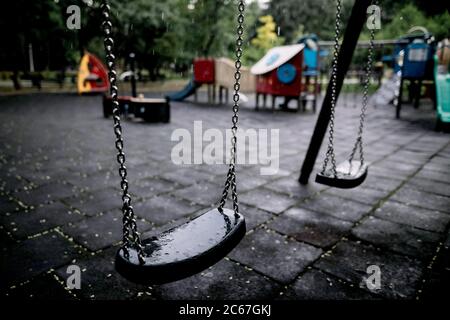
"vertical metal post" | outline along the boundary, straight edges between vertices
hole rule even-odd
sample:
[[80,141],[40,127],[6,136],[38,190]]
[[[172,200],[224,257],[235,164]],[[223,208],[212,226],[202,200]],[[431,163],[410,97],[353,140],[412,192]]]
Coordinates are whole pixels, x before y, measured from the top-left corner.
[[134,53],[130,53],[129,55],[130,61],[130,71],[132,72],[130,82],[131,80],[131,87],[132,95],[133,97],[137,97],[136,83],[135,68],[135,55]]
[[[367,18],[367,7],[371,4],[371,0],[355,0],[350,17],[347,24],[342,44],[341,44],[338,56],[338,65],[336,79],[336,99],[338,99],[345,75],[351,62],[354,51],[356,47],[359,36]],[[301,170],[299,180],[300,184],[307,184],[311,173],[313,169],[323,140],[327,130],[330,118],[331,109],[331,81],[328,85],[327,90],[316,124]]]

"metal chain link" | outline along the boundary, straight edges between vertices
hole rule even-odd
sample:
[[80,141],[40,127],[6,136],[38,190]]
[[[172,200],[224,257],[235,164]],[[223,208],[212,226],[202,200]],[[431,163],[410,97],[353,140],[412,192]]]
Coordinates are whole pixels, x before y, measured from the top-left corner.
[[238,3],[238,13],[237,20],[238,24],[237,31],[236,49],[235,54],[236,58],[234,80],[235,78],[233,100],[234,102],[233,107],[232,126],[231,130],[232,132],[231,147],[230,151],[231,155],[229,168],[225,185],[219,206],[220,210],[224,207],[228,196],[228,191],[231,186],[232,195],[233,209],[236,216],[239,213],[238,200],[236,184],[236,174],[235,170],[236,164],[237,125],[238,121],[240,81],[241,75],[240,71],[241,63],[243,39],[242,37],[244,30],[243,26],[244,22],[244,18],[245,2],[241,0]]
[[336,101],[336,97],[337,65],[339,49],[340,26],[341,20],[341,0],[337,0],[336,3],[335,29],[334,48],[333,59],[332,63],[331,86],[331,92],[329,133],[329,140],[326,154],[323,165],[322,172],[320,173],[324,174],[328,166],[329,161],[331,161],[331,166],[334,176],[337,176],[335,155],[334,148],[334,126]]
[[[365,69],[365,80],[363,92],[362,106],[361,108],[360,121],[359,125],[357,138],[349,158],[350,163],[352,161],[359,146],[360,156],[360,161],[362,166],[364,163],[363,140],[363,132],[365,117],[368,101],[368,94],[372,72],[373,56],[374,42],[375,30],[371,28],[370,35],[370,43],[368,51],[368,56]],[[374,2],[377,3],[377,1]]]
[[106,0],[102,0],[101,5],[103,20],[102,26],[104,33],[104,46],[106,54],[107,65],[109,70],[108,74],[110,85],[110,92],[113,109],[114,131],[116,139],[115,144],[117,152],[117,161],[119,165],[119,173],[121,180],[120,184],[122,192],[123,231],[123,247],[125,255],[128,256],[128,249],[133,248],[137,249],[139,261],[143,264],[145,255],[144,253],[140,238],[140,234],[137,230],[136,219],[133,208],[131,204],[132,200],[128,190],[129,188],[127,177],[127,170],[125,163],[124,142],[122,136],[122,131],[120,113],[118,98],[117,75],[115,64],[115,57],[113,53],[114,47],[114,42],[112,38],[112,24],[110,16],[110,6]]

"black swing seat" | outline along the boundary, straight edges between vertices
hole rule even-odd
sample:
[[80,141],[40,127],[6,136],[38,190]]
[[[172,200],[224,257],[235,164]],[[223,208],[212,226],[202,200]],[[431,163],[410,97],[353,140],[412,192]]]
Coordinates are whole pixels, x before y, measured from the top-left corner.
[[137,283],[148,284],[160,284],[175,281],[195,274],[207,268],[220,260],[236,246],[245,235],[246,229],[244,217],[240,214],[235,215],[234,211],[227,209],[219,209],[215,208],[179,226],[168,230],[158,235],[142,241],[145,254],[145,263],[141,264],[138,259],[138,255],[136,249],[128,249],[129,257],[125,258],[123,247],[117,252],[115,264],[117,272],[129,280]]
[[365,164],[361,165],[361,161],[352,160],[351,162],[347,160],[341,163],[336,167],[337,174],[335,177],[332,169],[328,169],[323,173],[317,173],[315,181],[318,183],[338,188],[347,189],[356,187],[363,183],[366,178],[368,171],[368,166]]

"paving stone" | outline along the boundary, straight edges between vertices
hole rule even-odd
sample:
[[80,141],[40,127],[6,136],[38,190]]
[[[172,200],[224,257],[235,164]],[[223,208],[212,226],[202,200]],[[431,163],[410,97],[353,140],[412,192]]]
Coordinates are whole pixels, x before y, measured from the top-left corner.
[[182,185],[187,186],[196,183],[200,181],[207,180],[211,179],[211,175],[203,171],[192,169],[188,170],[184,169],[179,169],[174,171],[170,171],[163,174],[161,177],[168,180],[173,181]]
[[335,277],[326,274],[316,269],[311,269],[297,279],[285,294],[285,299],[306,300],[363,300],[376,299],[376,296],[370,294],[356,287],[346,284],[341,280]]
[[386,159],[389,161],[401,162],[406,163],[417,164],[421,165],[425,163],[429,160],[430,156],[431,155],[427,152],[415,152],[410,150],[402,149],[387,157]]
[[[238,182],[240,209],[246,217],[248,229],[253,229],[245,239],[258,232],[254,239],[262,259],[251,250],[238,247],[242,256],[260,268],[252,271],[225,259],[212,268],[213,276],[207,272],[172,284],[151,289],[131,284],[113,271],[112,260],[117,248],[105,249],[104,257],[87,255],[85,250],[72,248],[77,241],[87,241],[93,248],[106,246],[120,238],[120,221],[109,221],[100,214],[120,217],[121,202],[111,123],[101,117],[101,98],[97,96],[53,95],[43,94],[0,98],[0,219],[7,219],[9,212],[25,235],[58,225],[66,228],[77,223],[79,228],[72,230],[79,239],[72,242],[55,231],[56,239],[47,240],[48,232],[18,243],[19,234],[12,236],[6,220],[0,222],[1,264],[10,271],[1,275],[0,287],[6,287],[26,279],[32,281],[21,287],[20,297],[30,294],[51,298],[60,294],[54,280],[45,287],[46,273],[50,266],[59,269],[60,280],[65,280],[67,266],[82,253],[88,266],[82,277],[87,284],[80,292],[73,290],[79,299],[132,299],[189,298],[196,299],[243,298],[260,299],[281,298],[279,291],[290,297],[344,299],[381,297],[369,293],[365,285],[358,287],[366,273],[366,261],[375,260],[382,265],[382,297],[393,298],[403,297],[414,298],[416,290],[423,287],[424,297],[435,298],[446,293],[448,273],[446,248],[449,244],[447,212],[450,163],[450,135],[433,133],[434,119],[431,106],[425,100],[419,113],[412,108],[405,108],[402,114],[408,121],[398,121],[386,115],[384,108],[373,109],[368,115],[365,139],[367,146],[367,160],[371,163],[368,178],[361,187],[353,190],[349,199],[323,192],[327,187],[313,182],[313,175],[308,186],[300,186],[297,179],[314,124],[314,115],[253,112],[254,95],[249,95],[250,102],[241,106],[246,119],[240,124],[245,128],[280,128],[280,171],[276,175],[260,176],[261,165],[238,165]],[[183,222],[201,213],[220,199],[228,165],[202,165],[177,166],[170,161],[171,148],[176,144],[170,140],[170,134],[175,128],[191,127],[192,122],[201,118],[208,127],[229,128],[229,109],[206,104],[178,103],[174,109],[170,124],[146,124],[139,121],[126,121],[126,142],[128,178],[137,214],[152,223],[153,229],[144,232],[143,237]],[[382,210],[370,213],[376,218],[402,224],[397,238],[385,246],[403,246],[410,235],[404,227],[438,232],[444,245],[430,258],[434,263],[422,275],[422,267],[429,266],[429,261],[414,260],[403,251],[401,255],[386,249],[375,250],[370,245],[354,244],[358,250],[335,257],[340,245],[329,255],[324,255],[320,260],[333,259],[327,265],[334,273],[305,269],[306,262],[297,263],[297,256],[288,261],[284,260],[291,246],[319,250],[304,243],[328,248],[349,232],[346,228],[370,212],[370,206],[350,200],[359,199],[372,204],[378,194],[393,192],[405,182],[405,188],[415,191],[402,199],[387,201]],[[354,141],[354,131],[350,130],[359,118],[358,109],[343,107],[337,115],[338,127],[336,146],[338,159],[348,156],[348,148]],[[51,206],[61,203],[70,206],[82,220],[69,221],[74,217],[46,212],[27,212],[7,197],[28,199],[28,205],[51,202]],[[279,232],[269,236],[259,233],[261,228],[272,228],[292,236],[287,244],[276,245],[272,238],[280,237]],[[276,274],[291,279],[287,290],[276,285]],[[116,235],[102,243],[88,237],[96,234],[109,237],[108,231]],[[309,213],[290,217],[288,213],[293,206]],[[427,242],[429,233],[415,233],[418,239]],[[271,274],[272,281],[261,275],[260,269]],[[423,169],[409,181],[404,181],[415,173],[423,164]],[[40,266],[29,273],[27,264]],[[37,218],[42,215],[46,221],[43,227]],[[295,296],[293,283],[302,292]],[[183,179],[186,185],[176,184],[177,179]],[[330,288],[324,274],[334,283]],[[206,101],[206,94],[200,93],[200,100]],[[366,194],[366,188],[380,190]],[[313,171],[321,170],[319,160]],[[174,178],[166,181],[161,175]],[[321,155],[327,150],[324,143]],[[415,205],[406,206],[405,200]],[[378,230],[370,228],[371,235]],[[39,259],[49,260],[48,265]],[[16,256],[9,253],[16,249]]]
[[132,195],[138,198],[149,198],[153,196],[158,195],[172,191],[181,186],[173,182],[162,179],[156,178],[146,178],[137,181],[134,183],[130,184],[130,191]]
[[115,209],[121,208],[122,206],[121,194],[118,190],[109,188],[96,191],[92,193],[83,193],[78,196],[79,197],[67,199],[66,202],[72,207],[89,216],[94,216]]
[[393,200],[407,204],[413,205],[427,209],[440,211],[450,213],[450,198],[420,191],[405,187],[403,187],[390,198]]
[[366,186],[371,188],[388,192],[392,192],[393,191],[401,185],[402,181],[402,180],[395,179],[392,177],[388,177],[378,176],[369,171],[369,173],[364,184]]
[[[130,282],[124,278],[115,270],[114,263],[115,255],[118,248],[114,247],[98,254],[74,261],[73,263],[81,268],[81,290],[72,289],[73,293],[78,297],[85,300],[104,300],[108,299],[119,300],[124,300],[132,298],[139,292],[148,291],[147,287]],[[65,282],[68,276],[67,265],[56,270],[57,275]]]
[[176,282],[154,287],[154,296],[164,299],[187,300],[261,300],[273,298],[279,288],[278,284],[264,277],[233,262],[223,259],[220,262],[198,274],[188,278]]
[[201,183],[192,185],[188,187],[173,192],[173,195],[184,199],[188,201],[193,202],[205,206],[213,206],[219,203],[221,198],[224,185],[215,184],[208,182],[203,182]]
[[11,246],[2,252],[3,257],[0,261],[0,266],[2,281],[0,281],[0,288],[6,288],[12,285],[33,277],[51,268],[55,268],[68,262],[78,254],[74,246],[67,240],[55,232],[51,232],[44,235],[26,240],[21,243]]
[[428,170],[443,172],[450,172],[450,162],[449,158],[437,156],[434,156],[429,162],[424,165],[423,169]]
[[450,172],[443,172],[439,171],[439,172],[431,170],[422,169],[417,173],[415,177],[437,181],[448,184],[450,184]]
[[421,230],[408,226],[372,217],[368,217],[365,221],[352,230],[352,234],[361,239],[374,244],[377,246],[390,249],[399,253],[411,255],[415,257],[426,259],[433,255],[436,249],[437,243],[441,237],[439,234],[432,232]]
[[100,173],[90,174],[79,174],[68,179],[67,180],[69,183],[77,187],[80,191],[85,192],[92,192],[96,191],[100,189],[109,188],[113,188],[117,189],[121,187],[119,183],[120,179],[116,172],[105,171]]
[[0,191],[7,192],[14,192],[14,191],[26,189],[30,187],[31,183],[29,182],[17,175],[6,172],[2,172],[1,174],[0,172]]
[[245,237],[243,241],[233,250],[229,256],[233,259],[250,267],[274,279],[283,283],[287,283],[291,281],[307,266],[320,256],[322,251],[310,245],[294,241],[280,235],[269,230],[258,229]]
[[42,205],[28,211],[22,211],[11,214],[6,214],[0,217],[0,221],[11,233],[16,238],[24,238],[58,226],[61,226],[78,221],[84,218],[81,214],[75,212],[65,205],[58,202]]
[[259,175],[243,174],[238,174],[237,180],[237,184],[238,192],[245,192],[256,188],[266,183],[267,182],[263,177]]
[[28,206],[35,206],[47,203],[61,199],[77,195],[77,191],[71,186],[67,184],[59,183],[49,183],[45,185],[40,186],[35,189],[23,191],[14,194],[14,197],[21,201],[23,203]]
[[431,180],[424,179],[417,177],[415,177],[411,179],[405,184],[406,187],[415,189],[444,196],[449,197],[450,197],[450,192],[449,183],[445,183]]
[[376,204],[382,199],[388,196],[389,192],[385,191],[381,191],[379,190],[366,187],[359,187],[355,189],[345,189],[331,188],[326,191],[325,190],[325,194],[329,194],[343,198],[367,204],[372,206]]
[[352,242],[345,241],[338,244],[331,253],[328,253],[317,262],[315,266],[325,271],[354,284],[356,286],[368,291],[365,281],[368,275],[367,268],[372,265],[380,266],[381,271],[381,289],[374,292],[390,299],[408,298],[409,299],[413,298],[425,265],[418,260],[404,256],[388,253],[370,246]]
[[[95,217],[91,217],[70,225],[65,226],[62,228],[63,232],[72,237],[77,243],[81,244],[91,250],[94,251],[110,246],[122,240],[122,216],[121,212],[115,211],[113,212],[109,212]],[[138,231],[143,232],[149,229],[153,226],[149,223],[141,220],[137,220]]]
[[312,181],[306,185],[303,185],[299,183],[296,177],[289,176],[284,178],[279,179],[273,182],[268,183],[265,188],[278,192],[287,194],[294,198],[301,199],[308,198],[314,195],[325,188],[325,186],[316,183]]
[[404,173],[409,175],[412,174],[417,171],[417,170],[420,166],[421,165],[409,163],[396,161],[391,161],[386,159],[379,162],[375,165],[372,167],[377,168],[385,169],[388,171],[392,172],[394,176],[399,173]]
[[20,205],[8,196],[4,196],[0,195],[0,212],[1,216],[2,216],[8,213],[12,213],[21,210],[19,209],[23,209]]
[[183,199],[178,199],[169,195],[161,195],[142,202],[140,202],[134,205],[134,209],[135,213],[138,217],[143,218],[156,225],[162,225],[180,218],[190,216],[195,212],[203,208],[202,206],[187,201]]
[[239,206],[239,210],[241,214],[243,214],[245,218],[247,231],[249,231],[262,224],[266,222],[270,219],[274,217],[274,215],[265,211],[261,210],[257,208],[247,206],[240,204]]
[[240,202],[257,207],[264,210],[277,214],[282,212],[297,202],[297,200],[283,194],[277,193],[263,188],[259,188],[240,195],[239,200]]
[[314,211],[331,215],[339,219],[345,220],[353,222],[359,220],[362,216],[370,211],[371,207],[367,205],[353,201],[344,199],[330,195],[320,195],[320,196],[306,201],[298,204],[298,206]]
[[77,299],[58,282],[52,274],[43,274],[35,278],[28,283],[11,289],[5,293],[6,299],[23,300],[41,300],[45,301],[60,300],[69,300],[71,301]]
[[415,227],[417,228],[435,232],[444,232],[448,223],[450,222],[450,215],[437,211],[430,210],[409,206],[405,204],[393,201],[387,201],[379,208],[374,212],[374,216],[387,220]]
[[300,241],[306,242],[319,247],[327,247],[335,243],[344,235],[349,231],[352,226],[350,222],[338,219],[326,214],[315,212],[300,208],[291,208],[267,225],[268,227],[277,231],[295,238]]

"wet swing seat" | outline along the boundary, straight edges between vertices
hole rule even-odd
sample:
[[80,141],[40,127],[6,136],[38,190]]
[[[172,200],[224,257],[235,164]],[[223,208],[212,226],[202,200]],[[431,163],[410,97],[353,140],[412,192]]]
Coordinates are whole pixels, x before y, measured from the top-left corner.
[[321,184],[344,189],[347,189],[356,187],[363,183],[367,176],[368,170],[368,166],[365,164],[361,165],[361,161],[352,160],[351,162],[347,160],[339,164],[336,168],[336,177],[334,174],[332,169],[328,169],[323,173],[317,173],[315,181]]
[[244,236],[246,231],[245,220],[241,214],[235,214],[233,210],[215,208],[177,227],[168,230],[158,235],[142,241],[145,254],[145,263],[141,264],[138,258],[138,252],[134,249],[128,249],[129,257],[125,257],[123,248],[119,249],[116,258],[116,270],[124,277],[133,282],[152,284],[160,284],[175,281],[195,274],[207,268],[220,260],[234,248]]

